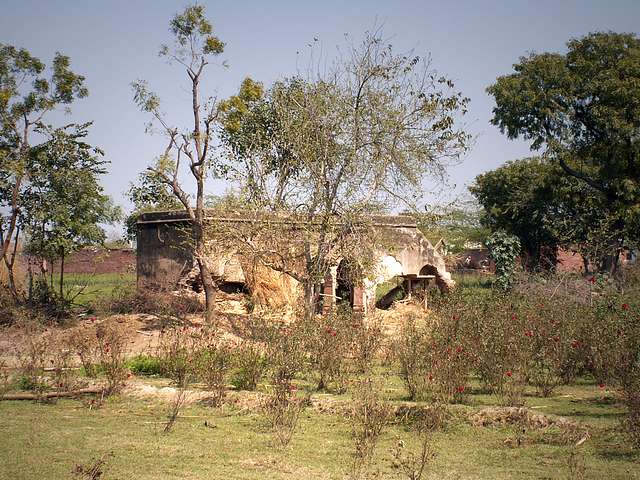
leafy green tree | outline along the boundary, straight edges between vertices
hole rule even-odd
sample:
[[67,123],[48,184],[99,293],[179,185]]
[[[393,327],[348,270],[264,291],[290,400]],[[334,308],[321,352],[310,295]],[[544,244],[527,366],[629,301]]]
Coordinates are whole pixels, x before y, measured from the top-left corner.
[[[183,12],[174,16],[170,22],[170,30],[174,37],[174,43],[172,47],[165,45],[161,46],[160,55],[184,68],[190,82],[191,98],[189,104],[193,120],[190,126],[184,129],[172,125],[161,111],[159,97],[148,89],[147,82],[140,80],[133,83],[134,99],[142,111],[152,114],[153,120],[167,138],[167,146],[155,165],[148,168],[155,175],[154,180],[158,180],[168,186],[189,217],[192,225],[195,257],[199,267],[206,298],[206,311],[207,321],[213,321],[216,286],[212,273],[206,259],[207,255],[205,241],[205,180],[216,164],[213,145],[214,133],[218,118],[218,104],[212,96],[203,100],[201,92],[201,81],[210,62],[224,51],[224,43],[214,35],[212,25],[205,16],[204,6],[194,5],[185,8]],[[196,185],[195,206],[180,179],[180,166],[183,161],[187,163]]]
[[484,209],[481,221],[493,231],[501,230],[518,237],[521,247],[525,266],[530,270],[553,269],[557,262],[557,247],[562,243],[556,228],[556,220],[564,214],[562,207],[555,196],[558,171],[553,165],[539,158],[530,158],[522,160],[507,162],[504,166],[477,176],[470,189]]
[[5,262],[9,275],[9,286],[14,296],[18,295],[13,270],[20,229],[18,224],[19,216],[23,207],[23,184],[29,181],[30,173],[27,168],[32,146],[31,141],[34,130],[40,125],[46,115],[61,106],[71,104],[75,99],[87,96],[88,91],[84,85],[84,77],[76,74],[70,69],[70,58],[59,53],[54,56],[50,70],[47,70],[44,63],[24,49],[20,49],[10,45],[0,44],[0,160],[0,213],[0,261]]
[[[523,138],[530,141],[533,149],[544,148],[546,153],[567,175],[584,183],[599,193],[615,220],[611,226],[613,242],[609,247],[610,255],[617,257],[623,244],[633,246],[638,244],[640,228],[640,40],[636,35],[607,32],[597,32],[567,42],[567,54],[550,53],[532,54],[522,57],[514,67],[514,73],[500,77],[486,90],[496,99],[492,122],[511,138]],[[615,260],[610,262],[612,271],[617,264]]]
[[136,183],[130,185],[126,195],[133,205],[133,210],[125,219],[125,239],[130,241],[136,239],[137,230],[136,223],[139,215],[146,212],[180,210],[183,206],[173,193],[169,187],[158,174],[150,170],[145,170],[138,175],[138,179]]
[[556,267],[558,247],[579,251],[585,260],[585,272],[589,271],[592,265],[598,268],[604,268],[608,252],[613,241],[612,232],[616,217],[608,208],[600,193],[583,182],[573,177],[567,176],[557,164],[545,158],[534,157],[508,162],[495,170],[479,175],[469,189],[483,208],[482,223],[493,231],[501,230],[516,236],[520,241],[524,266],[530,271],[551,270]]
[[48,140],[31,149],[31,154],[26,164],[30,179],[24,186],[19,222],[27,239],[26,252],[50,262],[59,261],[59,296],[64,299],[64,261],[69,254],[85,246],[100,244],[105,240],[105,233],[100,224],[112,223],[120,219],[120,209],[112,204],[111,199],[103,193],[103,189],[99,182],[99,176],[106,173],[105,166],[108,162],[102,159],[102,151],[84,142],[90,124],[56,127],[42,126],[37,130]]
[[418,216],[418,227],[429,240],[435,245],[441,240],[445,243],[443,247],[445,253],[454,255],[462,252],[471,245],[477,244],[483,245],[491,230],[481,222],[482,213],[478,205],[466,201],[461,203],[457,202],[450,205],[437,205],[429,208],[425,213]]

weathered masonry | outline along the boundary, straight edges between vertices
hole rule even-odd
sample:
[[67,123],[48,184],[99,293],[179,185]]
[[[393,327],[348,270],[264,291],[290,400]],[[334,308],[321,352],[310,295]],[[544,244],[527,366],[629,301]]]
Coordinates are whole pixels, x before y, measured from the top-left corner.
[[[449,289],[454,283],[442,257],[418,229],[414,220],[407,216],[373,216],[372,220],[373,228],[386,237],[385,247],[376,251],[376,265],[373,272],[355,286],[342,280],[341,269],[345,268],[344,262],[339,261],[331,268],[322,285],[321,308],[328,309],[337,302],[346,301],[357,311],[365,313],[376,306],[376,286],[395,278],[405,293],[423,289],[432,279],[441,290]],[[137,288],[152,288],[175,289],[184,282],[185,277],[192,275],[196,264],[189,240],[189,221],[184,212],[154,212],[141,215],[138,220],[137,247]],[[236,252],[209,260],[222,284],[242,286],[246,283],[247,275],[243,268],[244,261]],[[223,221],[227,222],[235,220],[211,216],[209,222]]]

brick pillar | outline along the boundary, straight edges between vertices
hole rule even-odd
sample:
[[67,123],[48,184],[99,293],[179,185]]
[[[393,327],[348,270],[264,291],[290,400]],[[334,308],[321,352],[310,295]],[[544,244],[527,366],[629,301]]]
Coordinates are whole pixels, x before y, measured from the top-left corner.
[[335,281],[333,272],[329,271],[325,277],[323,293],[323,313],[328,313],[332,310],[335,305]]
[[365,293],[364,288],[359,286],[355,286],[353,290],[353,310],[354,314],[365,314]]

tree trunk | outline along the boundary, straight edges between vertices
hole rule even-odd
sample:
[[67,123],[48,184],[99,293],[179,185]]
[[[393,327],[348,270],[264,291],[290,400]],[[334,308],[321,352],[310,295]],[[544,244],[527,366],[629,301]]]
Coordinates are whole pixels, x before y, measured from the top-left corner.
[[205,300],[206,308],[205,319],[208,324],[212,324],[215,316],[215,306],[216,286],[214,281],[206,259],[206,250],[204,229],[202,224],[197,221],[194,224],[194,235],[196,260],[198,264],[202,283],[205,293]]
[[63,287],[64,279],[64,262],[65,258],[64,251],[63,249],[61,252],[60,268],[59,281],[60,285],[59,286],[59,290],[60,298],[63,299],[64,297]]
[[315,314],[316,294],[316,289],[313,281],[309,279],[304,282],[304,310],[306,320],[313,318]]

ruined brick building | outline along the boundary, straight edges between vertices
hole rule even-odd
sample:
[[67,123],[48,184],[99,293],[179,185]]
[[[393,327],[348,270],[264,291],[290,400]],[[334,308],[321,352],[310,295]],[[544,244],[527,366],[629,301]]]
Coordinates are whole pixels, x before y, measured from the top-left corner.
[[[355,311],[366,313],[376,305],[376,289],[378,285],[395,278],[406,293],[427,288],[429,283],[437,285],[442,291],[450,288],[454,283],[442,257],[418,229],[414,220],[407,216],[372,216],[370,220],[373,228],[386,238],[385,247],[377,249],[375,255],[375,268],[355,286],[341,282],[340,269],[344,267],[340,261],[333,265],[322,284],[321,308],[328,309],[338,301],[348,301]],[[137,288],[151,288],[176,289],[192,273],[196,262],[189,242],[185,240],[185,232],[189,232],[189,221],[184,212],[155,212],[142,214],[137,222]],[[244,288],[249,274],[242,259],[237,253],[231,252],[210,260],[221,288]],[[210,216],[208,222],[235,221],[224,218]]]

